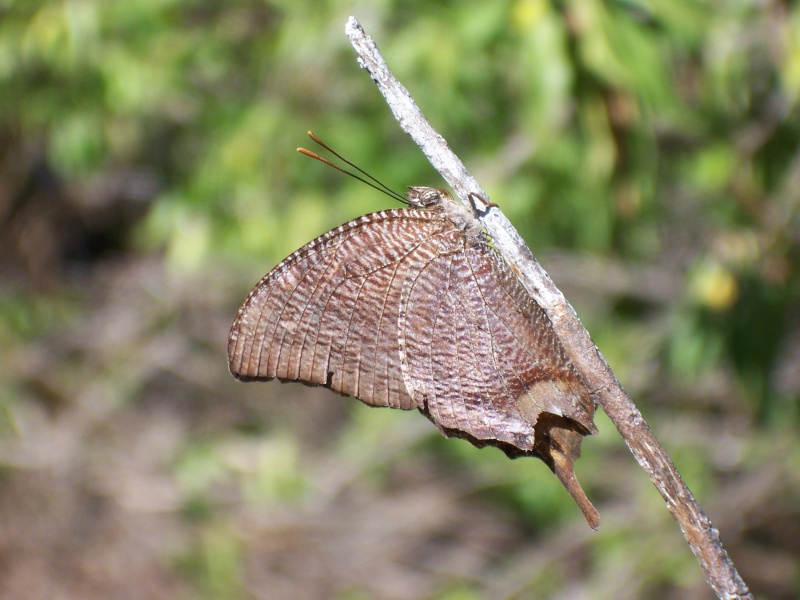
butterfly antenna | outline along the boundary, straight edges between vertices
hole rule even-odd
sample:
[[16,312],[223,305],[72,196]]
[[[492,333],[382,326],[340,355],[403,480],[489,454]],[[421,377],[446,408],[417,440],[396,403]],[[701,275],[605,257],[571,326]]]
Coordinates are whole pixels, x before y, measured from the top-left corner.
[[334,155],[346,164],[362,174],[364,177],[350,171],[336,164],[314,152],[302,147],[297,148],[298,152],[317,160],[341,172],[354,178],[384,194],[404,204],[408,204],[407,200],[404,196],[393,190],[379,180],[338,153],[325,143],[312,132],[308,130],[308,135],[311,139]]

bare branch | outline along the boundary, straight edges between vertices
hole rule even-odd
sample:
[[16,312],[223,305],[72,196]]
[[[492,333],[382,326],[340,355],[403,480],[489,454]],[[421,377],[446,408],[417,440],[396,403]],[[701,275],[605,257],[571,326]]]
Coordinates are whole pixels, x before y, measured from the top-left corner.
[[[697,503],[666,452],[656,439],[639,411],[613,374],[572,308],[541,267],[515,229],[498,209],[488,210],[481,219],[495,244],[529,292],[547,313],[567,352],[597,401],[618,429],[633,454],[666,502],[700,564],[709,583],[720,599],[752,599],[752,595],[738,573],[723,547],[717,531]],[[465,204],[471,192],[490,199],[425,118],[405,88],[394,78],[374,44],[354,18],[350,17],[346,26],[346,33],[358,55],[360,64],[368,71],[386,100],[402,129],[407,132]]]

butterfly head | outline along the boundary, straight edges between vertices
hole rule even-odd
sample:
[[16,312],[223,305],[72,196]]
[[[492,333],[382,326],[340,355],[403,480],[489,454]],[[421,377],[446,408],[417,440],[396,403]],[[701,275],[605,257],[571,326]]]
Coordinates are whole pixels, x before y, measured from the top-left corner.
[[454,202],[450,193],[443,189],[421,186],[409,186],[406,196],[408,204],[411,208],[430,208],[441,205],[447,202]]

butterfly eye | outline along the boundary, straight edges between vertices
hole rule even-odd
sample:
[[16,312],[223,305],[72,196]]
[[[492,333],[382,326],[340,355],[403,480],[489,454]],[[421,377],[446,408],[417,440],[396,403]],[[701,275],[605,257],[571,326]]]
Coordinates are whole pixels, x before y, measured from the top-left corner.
[[428,208],[433,206],[440,205],[448,201],[453,201],[448,193],[437,188],[418,186],[409,186],[406,196],[410,206],[413,208]]

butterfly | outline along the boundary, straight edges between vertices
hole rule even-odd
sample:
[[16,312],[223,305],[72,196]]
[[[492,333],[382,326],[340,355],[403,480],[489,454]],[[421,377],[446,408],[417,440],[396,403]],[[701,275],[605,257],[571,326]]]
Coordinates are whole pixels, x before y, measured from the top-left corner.
[[291,254],[261,279],[243,302],[231,327],[228,343],[229,369],[240,381],[294,381],[327,388],[374,406],[420,411],[446,436],[463,438],[478,446],[495,446],[511,457],[531,455],[542,459],[559,478],[595,529],[600,518],[574,476],[573,463],[579,456],[583,436],[597,432],[593,422],[594,400],[567,355],[545,311],[533,300],[485,234],[479,220],[443,189],[411,186],[403,199],[408,207],[367,214],[333,229]]

